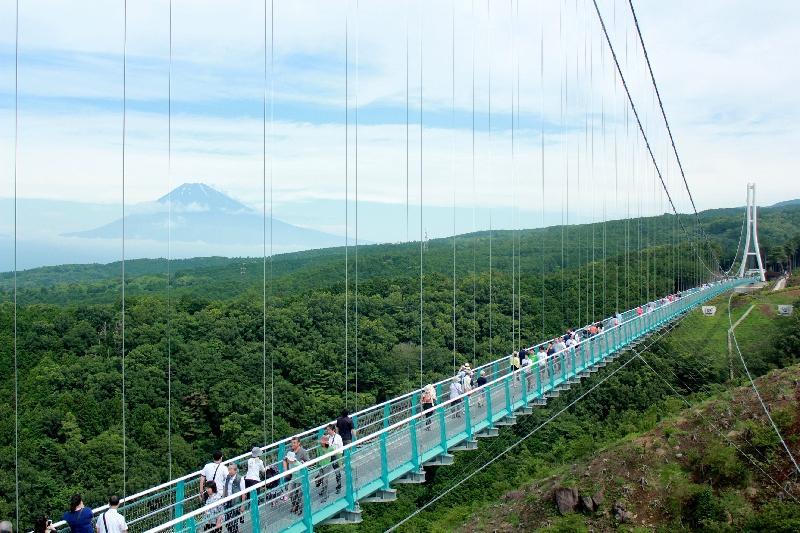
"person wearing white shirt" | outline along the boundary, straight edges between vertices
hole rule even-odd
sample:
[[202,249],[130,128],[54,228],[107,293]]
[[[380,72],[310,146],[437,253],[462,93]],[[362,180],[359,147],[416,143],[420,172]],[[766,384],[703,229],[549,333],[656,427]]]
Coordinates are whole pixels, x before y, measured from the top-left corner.
[[219,491],[224,487],[224,480],[227,474],[227,469],[222,463],[223,453],[218,450],[213,453],[213,462],[207,463],[202,470],[200,480],[200,490],[204,501],[209,496],[206,496],[205,485],[207,481],[214,481]]
[[262,451],[260,447],[254,446],[251,451],[251,456],[247,461],[247,470],[244,479],[245,486],[248,488],[260,482],[261,474],[266,472],[266,467],[263,461],[260,457]]
[[120,503],[120,499],[117,495],[112,495],[109,500],[109,509],[98,518],[95,526],[97,533],[123,533],[127,532],[128,528],[124,517],[117,511]]
[[545,347],[540,347],[538,352],[537,353],[537,361],[540,367],[545,365],[547,357],[547,354],[544,348]]
[[342,486],[341,483],[341,475],[339,462],[344,444],[341,436],[337,433],[335,424],[331,424],[327,426],[326,434],[327,433],[329,445],[333,450],[337,452],[331,459],[331,465],[335,474],[336,484],[336,495],[340,494]]

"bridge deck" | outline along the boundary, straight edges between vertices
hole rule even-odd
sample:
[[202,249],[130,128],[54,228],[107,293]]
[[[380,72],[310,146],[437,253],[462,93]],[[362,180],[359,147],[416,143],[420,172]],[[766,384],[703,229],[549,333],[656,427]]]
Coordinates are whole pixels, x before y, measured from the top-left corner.
[[[311,457],[319,456],[304,464],[260,483],[248,491],[221,500],[213,506],[200,508],[197,472],[128,499],[125,512],[131,531],[202,530],[211,521],[217,521],[212,512],[230,506],[219,513],[225,525],[240,521],[239,532],[312,530],[315,524],[333,520],[343,522],[360,520],[358,502],[368,497],[392,499],[391,482],[418,482],[424,479],[424,464],[432,460],[445,464],[453,448],[471,443],[480,434],[491,436],[499,423],[509,420],[518,411],[546,402],[548,394],[568,387],[592,370],[604,365],[608,358],[658,329],[688,310],[734,287],[752,282],[748,279],[735,279],[684,292],[683,297],[638,316],[635,310],[624,312],[620,326],[607,328],[600,334],[584,339],[576,346],[555,354],[525,371],[510,372],[509,355],[479,367],[478,372],[488,375],[489,382],[466,397],[441,402],[429,411],[421,411],[419,390],[364,410],[353,417],[358,429],[358,441],[346,446],[335,467],[321,465],[321,461],[338,456],[318,454],[318,445],[324,426],[302,433],[300,438]],[[288,438],[263,448],[267,463],[280,464],[287,450]],[[438,398],[442,399],[445,380],[436,384]],[[278,482],[278,487],[270,489],[266,485]],[[337,491],[337,475],[341,481],[341,489]]]
[[[746,278],[726,281],[708,287],[684,291],[683,297],[638,317],[635,309],[622,313],[622,324],[617,327],[606,328],[602,334],[585,339],[572,349],[548,357],[544,365],[536,365],[530,374],[510,375],[510,354],[476,368],[476,376],[484,374],[490,383],[473,391],[468,402],[441,402],[432,412],[420,413],[420,390],[416,390],[363,410],[352,416],[358,431],[358,441],[346,449],[339,470],[343,487],[339,494],[335,493],[335,471],[315,467],[316,459],[300,470],[292,482],[283,471],[278,477],[279,487],[270,491],[262,487],[271,480],[260,483],[257,499],[249,501],[242,532],[251,530],[254,523],[266,531],[308,526],[309,516],[312,525],[348,510],[356,517],[357,501],[375,493],[386,496],[391,481],[413,481],[413,472],[422,473],[422,464],[460,445],[474,443],[474,437],[483,431],[483,437],[496,430],[495,426],[518,410],[545,404],[548,397],[597,369],[612,354],[621,350],[688,310],[731,288],[753,282]],[[198,471],[127,497],[122,509],[132,533],[150,530],[181,518],[184,529],[192,523],[202,526],[206,523],[197,510],[201,507]],[[290,437],[262,447],[264,462],[281,470]],[[319,440],[324,430],[325,424],[297,435],[312,458],[320,454]],[[303,517],[291,514],[291,496],[293,492],[313,495],[301,501],[311,503],[311,510],[303,508]],[[435,384],[439,400],[447,395],[448,378]],[[250,454],[246,453],[225,461],[239,464],[241,472]],[[319,489],[331,484],[327,502],[319,493]],[[64,521],[55,524],[60,532],[68,529]],[[94,509],[96,517],[108,508],[104,506]],[[308,477],[308,490],[304,489],[303,477]],[[530,347],[535,349],[549,341]]]

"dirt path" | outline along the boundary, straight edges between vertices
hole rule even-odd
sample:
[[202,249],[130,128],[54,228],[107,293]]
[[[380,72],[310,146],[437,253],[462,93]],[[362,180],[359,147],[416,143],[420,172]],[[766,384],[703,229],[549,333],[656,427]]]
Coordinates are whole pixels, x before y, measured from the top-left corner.
[[773,292],[781,290],[785,288],[786,284],[787,278],[784,276],[777,281],[773,289]]

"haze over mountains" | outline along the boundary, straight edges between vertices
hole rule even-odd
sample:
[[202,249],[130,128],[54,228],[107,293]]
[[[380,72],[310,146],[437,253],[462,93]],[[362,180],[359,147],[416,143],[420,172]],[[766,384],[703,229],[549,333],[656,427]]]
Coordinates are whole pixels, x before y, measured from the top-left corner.
[[[177,258],[218,255],[225,256],[261,256],[264,244],[264,218],[262,213],[205,184],[187,182],[155,201],[125,206],[125,258],[150,258],[171,256]],[[121,258],[123,222],[121,205],[85,204],[36,199],[20,199],[17,206],[18,268],[75,263],[105,263]],[[344,245],[344,236],[298,226],[273,217],[271,230],[273,252],[279,253]],[[0,271],[12,270],[13,226],[4,218],[0,225]],[[12,213],[11,199],[2,199],[4,213]],[[269,251],[270,217],[266,219],[267,245]]]
[[[265,220],[261,213],[204,184],[198,183],[188,183],[180,186],[155,202],[136,205],[125,218],[126,239],[139,240],[165,241],[169,239],[180,242],[228,245],[263,245]],[[272,242],[281,250],[299,250],[337,246],[343,244],[343,237],[294,225],[272,218]],[[63,234],[68,237],[120,239],[122,235],[123,218],[92,229]],[[266,226],[269,233],[270,218],[266,219]]]
[[[186,183],[154,201],[125,205],[125,255],[126,259],[163,257],[184,258],[214,256],[237,257],[260,257],[264,251],[264,219],[261,211],[203,183]],[[20,198],[17,203],[17,268],[22,269],[65,264],[106,263],[120,260],[122,252],[122,207],[118,204],[99,204],[40,199]],[[359,243],[413,241],[425,236],[434,238],[483,230],[488,228],[488,213],[492,212],[494,229],[531,228],[559,225],[564,219],[562,213],[537,211],[537,206],[528,206],[515,213],[508,209],[458,206],[454,215],[452,206],[425,206],[421,231],[419,206],[362,201],[358,203]],[[300,200],[276,207],[271,230],[272,249],[275,254],[345,245],[345,203],[341,200],[325,200]],[[0,197],[0,272],[13,270],[13,204],[11,199]],[[355,203],[350,199],[348,243],[355,243]],[[570,224],[591,222],[588,213],[569,213]],[[743,211],[742,207],[707,210],[706,215]],[[786,208],[799,204],[800,200],[787,200],[771,206]],[[270,217],[266,221],[267,254],[270,248]],[[609,213],[608,219],[622,218]]]

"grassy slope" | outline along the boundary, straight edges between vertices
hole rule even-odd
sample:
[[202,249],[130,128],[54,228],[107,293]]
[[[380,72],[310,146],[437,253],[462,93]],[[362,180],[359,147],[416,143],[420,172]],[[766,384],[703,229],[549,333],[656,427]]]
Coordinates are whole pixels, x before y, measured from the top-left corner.
[[[587,461],[564,466],[551,476],[505,495],[501,501],[475,513],[459,528],[463,531],[507,531],[530,530],[617,531],[620,525],[610,510],[615,502],[635,514],[632,522],[622,529],[638,527],[649,530],[697,529],[693,515],[696,496],[707,486],[712,487],[724,523],[736,531],[748,527],[753,514],[767,503],[783,499],[782,490],[765,473],[787,486],[797,495],[800,484],[786,480],[793,469],[786,455],[779,449],[751,387],[746,386],[721,393],[660,423],[651,431],[625,439]],[[797,441],[797,408],[796,383],[800,378],[800,366],[794,365],[759,378],[756,384],[797,455],[800,450]],[[603,492],[605,500],[598,512],[560,516],[552,502],[552,490],[559,486],[576,487],[581,495]],[[756,460],[758,467],[740,455],[711,426],[712,422],[729,439]]]
[[[698,490],[689,460],[697,461],[697,453],[688,453],[713,445],[715,450],[724,445],[717,435],[698,414],[698,408],[679,410],[684,404],[675,400],[673,406],[675,415],[661,422],[652,417],[647,431],[632,432],[600,453],[589,453],[579,460],[560,464],[521,465],[538,481],[510,491],[493,492],[495,487],[486,486],[487,494],[495,493],[496,499],[488,498],[483,502],[461,502],[436,506],[427,525],[433,531],[515,531],[550,526],[557,530],[616,530],[617,523],[602,511],[595,519],[580,515],[559,517],[550,498],[552,488],[560,484],[582,488],[589,492],[604,488],[606,492],[606,512],[619,498],[636,514],[640,525],[644,522],[651,529],[661,525],[668,530],[675,527],[675,506],[679,507],[680,491]],[[737,328],[737,339],[752,372],[757,375],[768,370],[761,357],[772,336],[778,334],[781,324],[774,311],[774,304],[795,303],[800,295],[800,288],[794,287],[777,293],[767,292],[733,298],[732,314],[734,323],[753,302],[757,306]],[[776,453],[761,410],[757,408],[751,387],[740,387],[735,389],[718,391],[698,406],[708,420],[716,420],[728,431],[739,431],[752,420],[760,439],[770,442],[773,474],[783,480],[790,468],[784,455]],[[727,350],[728,300],[725,296],[713,302],[717,307],[716,317],[704,317],[698,311],[689,316],[669,340],[682,348],[695,347],[697,355],[713,366],[728,372],[729,366]],[[761,392],[783,421],[787,424],[786,408],[798,411],[789,389],[800,377],[800,365],[760,378]],[[724,496],[744,510],[740,519],[764,501],[776,498],[774,485],[750,472],[751,484],[725,492]],[[741,364],[734,361],[735,382],[742,384]],[[709,396],[699,394],[694,400],[700,402]],[[755,470],[747,460],[739,458],[742,464]],[[795,445],[795,453],[800,456],[800,446]],[[641,485],[643,476],[647,484]]]

